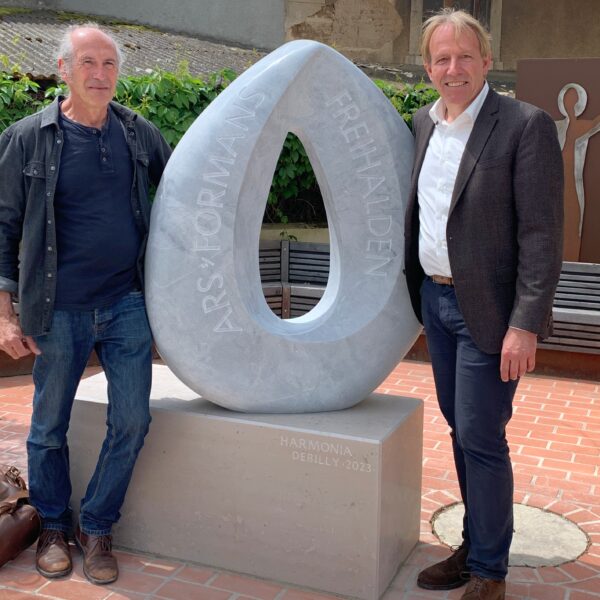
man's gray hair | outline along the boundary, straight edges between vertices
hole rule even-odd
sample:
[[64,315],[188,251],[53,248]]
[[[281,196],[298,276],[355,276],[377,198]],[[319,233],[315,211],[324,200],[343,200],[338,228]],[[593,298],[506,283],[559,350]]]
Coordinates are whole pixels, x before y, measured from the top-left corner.
[[74,52],[72,34],[76,31],[82,29],[94,29],[106,35],[114,44],[117,56],[117,66],[120,70],[124,60],[124,56],[119,44],[112,34],[94,22],[89,21],[83,24],[70,25],[65,31],[61,39],[57,54],[57,59],[63,59],[68,72],[70,72],[73,66]]

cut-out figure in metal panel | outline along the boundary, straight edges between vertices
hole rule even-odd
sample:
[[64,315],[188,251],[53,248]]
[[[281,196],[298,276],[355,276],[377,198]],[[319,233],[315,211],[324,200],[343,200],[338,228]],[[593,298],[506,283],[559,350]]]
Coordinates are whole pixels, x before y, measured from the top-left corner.
[[587,93],[581,85],[574,83],[568,83],[560,91],[558,97],[558,106],[561,113],[565,118],[556,122],[559,140],[563,155],[565,181],[564,204],[565,213],[563,259],[569,261],[578,261],[580,256],[583,223],[585,208],[585,200],[583,175],[589,138],[600,130],[600,115],[592,119],[583,119],[577,118],[584,112],[587,102]]

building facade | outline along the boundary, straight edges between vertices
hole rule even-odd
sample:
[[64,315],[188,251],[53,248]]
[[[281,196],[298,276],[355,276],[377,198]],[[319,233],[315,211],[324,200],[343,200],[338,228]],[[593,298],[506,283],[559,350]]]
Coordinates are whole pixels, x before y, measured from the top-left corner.
[[398,64],[421,65],[419,43],[422,23],[429,15],[445,6],[457,6],[469,11],[486,24],[492,35],[494,64],[494,70],[515,70],[519,58],[549,58],[600,57],[600,2],[595,0],[443,0],[286,0],[286,39],[311,38],[330,44],[352,59],[391,65]]
[[115,0],[95,0],[92,4],[87,0],[1,0],[1,5],[71,11],[110,17],[192,34],[206,38],[269,50],[293,39],[313,39],[327,43],[357,62],[390,65],[420,65],[419,42],[422,23],[434,11],[444,6],[460,6],[478,17],[491,31],[493,43],[494,70],[514,71],[520,58],[553,58],[600,57],[600,0],[236,0],[217,2],[210,0],[144,0],[140,2],[122,2]]

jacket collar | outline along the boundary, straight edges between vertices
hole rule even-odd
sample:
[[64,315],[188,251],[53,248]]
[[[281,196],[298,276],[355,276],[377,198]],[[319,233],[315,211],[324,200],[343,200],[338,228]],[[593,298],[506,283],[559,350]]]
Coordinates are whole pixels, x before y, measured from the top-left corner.
[[[41,119],[41,128],[52,125],[58,128],[59,126],[60,110],[59,106],[61,101],[66,97],[62,96],[59,96],[42,112]],[[119,119],[123,122],[126,127],[131,126],[138,116],[135,112],[126,107],[114,101],[110,101],[110,105]]]
[[464,189],[498,119],[497,115],[499,108],[499,95],[491,89],[490,89],[477,118],[472,132],[465,148],[457,174],[452,197],[449,213],[451,213],[462,193]]

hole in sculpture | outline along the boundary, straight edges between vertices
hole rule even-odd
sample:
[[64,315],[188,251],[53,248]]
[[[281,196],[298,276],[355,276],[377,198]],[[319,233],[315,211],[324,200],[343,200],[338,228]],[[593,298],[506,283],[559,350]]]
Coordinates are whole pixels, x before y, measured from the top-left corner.
[[281,225],[283,231],[289,223],[300,223],[321,227],[326,226],[327,218],[319,186],[311,164],[304,147],[299,138],[292,133],[288,133],[278,160],[272,184],[268,196],[263,223]]
[[318,182],[305,148],[299,138],[292,133],[288,133],[278,160],[265,209],[259,254],[261,281],[266,301],[273,312],[282,319],[299,317],[312,310],[320,300],[327,284],[329,272],[329,236],[327,228],[327,216]]

